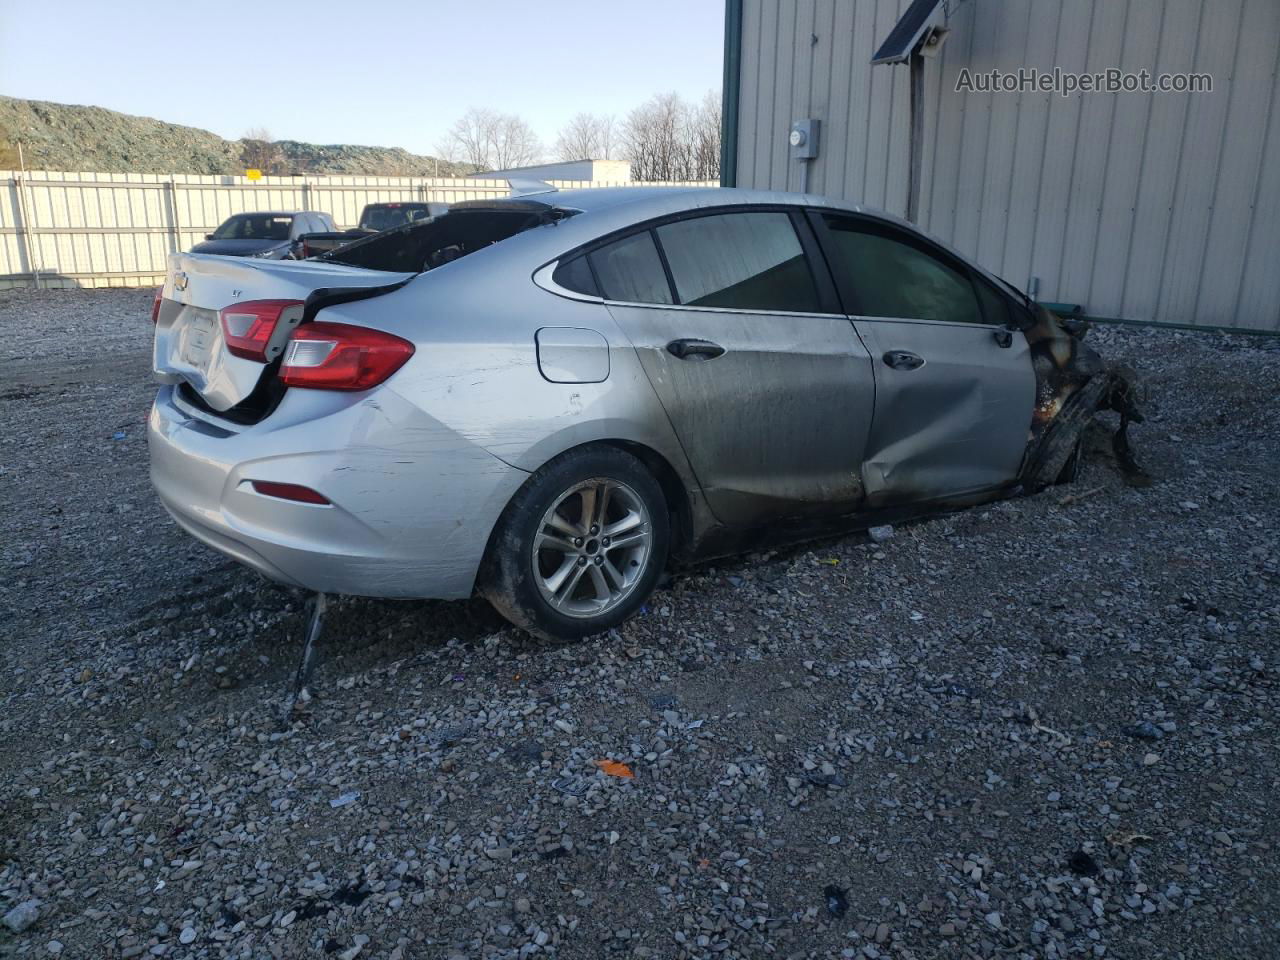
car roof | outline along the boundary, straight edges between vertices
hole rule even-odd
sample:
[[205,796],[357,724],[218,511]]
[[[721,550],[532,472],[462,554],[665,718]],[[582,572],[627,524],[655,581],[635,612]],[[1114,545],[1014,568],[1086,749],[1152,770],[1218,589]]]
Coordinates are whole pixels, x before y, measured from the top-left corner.
[[799,206],[845,211],[875,218],[924,237],[987,277],[1007,286],[1007,282],[984,268],[944,240],[923,230],[919,226],[883,209],[814,194],[718,187],[656,186],[633,186],[556,190],[464,202],[452,205],[452,209],[487,208],[517,203],[530,208],[561,208],[591,215],[583,218],[601,222],[594,232],[602,233],[650,219],[699,209],[728,206],[771,205]]
[[719,204],[803,203],[812,198],[800,194],[733,188],[669,186],[634,186],[573,189],[543,194],[529,194],[514,199],[535,199],[554,205],[588,212],[626,204],[666,206],[674,199],[685,199],[691,207],[703,206],[709,201]]
[[291,217],[303,214],[318,214],[329,215],[325,212],[316,210],[285,210],[275,211],[268,210],[264,211],[243,211],[229,215],[228,219],[239,216],[266,216]]
[[520,203],[568,209],[584,213],[619,213],[637,221],[674,212],[715,206],[762,205],[808,206],[845,210],[870,215],[904,225],[919,233],[919,228],[884,210],[820,195],[791,192],[720,187],[654,186],[632,186],[551,190],[514,196],[462,202],[451,206],[456,208],[487,207],[495,204]]
[[450,210],[487,209],[517,206],[533,210],[557,208],[593,215],[592,219],[629,220],[637,222],[654,217],[709,207],[744,205],[779,205],[829,207],[871,214],[897,221],[896,217],[879,210],[815,195],[778,191],[752,190],[737,188],[668,186],[634,186],[555,190],[462,201],[450,204]]

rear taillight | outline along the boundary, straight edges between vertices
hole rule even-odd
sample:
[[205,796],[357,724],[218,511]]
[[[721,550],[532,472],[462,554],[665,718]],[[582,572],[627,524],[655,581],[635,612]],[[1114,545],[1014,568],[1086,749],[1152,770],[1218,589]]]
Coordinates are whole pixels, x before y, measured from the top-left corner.
[[163,286],[157,288],[154,297],[151,313],[151,321],[155,326],[158,322],[158,319],[162,303],[163,293]]
[[297,484],[255,480],[250,482],[255,492],[263,495],[310,504],[323,505],[328,505],[331,501],[322,494],[310,488]]
[[220,320],[227,348],[230,353],[241,358],[263,362],[267,360],[267,348],[282,314],[289,308],[303,306],[303,301],[281,299],[248,301],[223,308],[219,313]]
[[280,377],[285,384],[294,387],[351,391],[368,389],[382,383],[399,369],[414,354],[414,346],[406,340],[381,331],[339,323],[314,322],[298,327],[292,334],[284,356]]

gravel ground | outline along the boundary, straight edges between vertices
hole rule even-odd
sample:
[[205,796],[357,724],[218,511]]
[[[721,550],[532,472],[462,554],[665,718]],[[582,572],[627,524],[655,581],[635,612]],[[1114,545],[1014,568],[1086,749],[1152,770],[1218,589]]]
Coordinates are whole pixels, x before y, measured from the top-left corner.
[[[677,576],[641,616],[610,636],[559,648],[531,643],[479,603],[339,601],[331,611],[310,698],[285,729],[278,716],[301,645],[305,601],[181,535],[152,498],[145,472],[150,290],[0,294],[0,607],[5,665],[0,682],[0,954],[28,957],[768,957],[1274,957],[1280,954],[1280,841],[1271,811],[1280,778],[1276,641],[1280,634],[1280,442],[1273,418],[1280,391],[1280,341],[1154,330],[1102,329],[1090,336],[1147,378],[1149,421],[1132,432],[1154,486],[1128,487],[1100,444],[1075,485],[902,528],[883,544],[855,536],[737,560]],[[608,775],[599,760],[624,762],[634,777]]]

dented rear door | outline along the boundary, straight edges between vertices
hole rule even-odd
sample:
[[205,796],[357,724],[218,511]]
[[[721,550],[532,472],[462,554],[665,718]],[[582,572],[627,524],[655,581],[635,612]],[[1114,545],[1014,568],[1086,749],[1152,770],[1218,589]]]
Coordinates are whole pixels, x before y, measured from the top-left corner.
[[874,417],[862,469],[868,506],[948,499],[1012,484],[1016,480],[1027,443],[1035,397],[1035,377],[1025,335],[1002,324],[989,322],[969,267],[915,234],[878,220],[836,213],[816,214],[827,257],[858,333],[871,356],[875,379]]
[[[872,412],[871,360],[833,299],[824,300],[789,211],[753,209],[701,212],[618,241],[590,254],[613,317],[630,339],[680,441],[712,511],[727,526],[747,526],[780,519],[848,513],[862,504],[860,469]],[[665,259],[673,288],[668,290],[658,250]],[[650,284],[636,283],[641,276],[652,276]]]

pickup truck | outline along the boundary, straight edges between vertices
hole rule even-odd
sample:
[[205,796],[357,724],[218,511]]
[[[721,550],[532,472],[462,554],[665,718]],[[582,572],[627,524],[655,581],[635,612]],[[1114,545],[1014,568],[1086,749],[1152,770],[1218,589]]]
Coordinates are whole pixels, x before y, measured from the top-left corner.
[[347,231],[304,234],[300,239],[302,245],[297,257],[304,259],[328,252],[360,238],[444,213],[448,208],[448,204],[433,202],[386,202],[366,205],[362,210],[358,226]]

